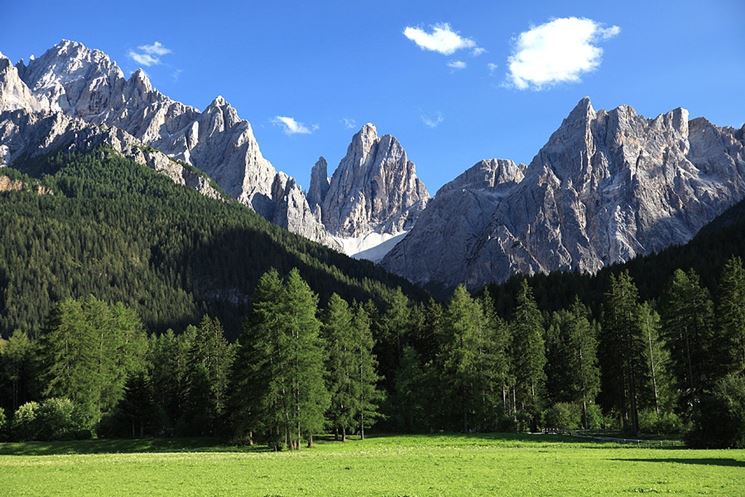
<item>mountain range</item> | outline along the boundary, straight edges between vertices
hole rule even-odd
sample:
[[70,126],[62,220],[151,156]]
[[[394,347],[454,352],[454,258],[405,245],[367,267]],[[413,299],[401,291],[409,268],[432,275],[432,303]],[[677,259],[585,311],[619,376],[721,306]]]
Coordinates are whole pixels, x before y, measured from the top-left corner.
[[349,255],[379,261],[384,268],[419,284],[451,288],[462,282],[473,288],[506,280],[514,273],[534,274],[555,271],[597,272],[605,267],[688,241],[706,224],[745,196],[745,128],[719,127],[702,118],[689,119],[687,110],[679,108],[649,120],[625,104],[608,111],[594,109],[588,97],[580,101],[527,166],[507,159],[483,159],[445,185],[431,198],[401,143],[391,135],[379,136],[375,126],[368,122],[352,138],[345,155],[329,178],[327,161],[321,156],[312,169],[309,190],[303,191],[294,178],[278,170],[262,154],[249,122],[220,96],[202,111],[175,101],[155,90],[142,69],[127,77],[105,53],[65,39],[38,58],[14,65],[0,53],[0,165],[11,165],[60,151],[88,151],[105,144],[122,154],[208,196],[218,198],[234,198],[276,225]]

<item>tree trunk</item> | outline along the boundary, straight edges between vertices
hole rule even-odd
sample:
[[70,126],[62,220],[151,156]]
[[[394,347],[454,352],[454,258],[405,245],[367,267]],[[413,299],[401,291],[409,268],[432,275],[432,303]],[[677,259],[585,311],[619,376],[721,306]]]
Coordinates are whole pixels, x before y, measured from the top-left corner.
[[342,436],[341,440],[342,442],[346,442],[346,427],[344,426],[342,426]]
[[311,434],[308,435],[307,446],[308,448],[312,448],[314,446],[313,435]]

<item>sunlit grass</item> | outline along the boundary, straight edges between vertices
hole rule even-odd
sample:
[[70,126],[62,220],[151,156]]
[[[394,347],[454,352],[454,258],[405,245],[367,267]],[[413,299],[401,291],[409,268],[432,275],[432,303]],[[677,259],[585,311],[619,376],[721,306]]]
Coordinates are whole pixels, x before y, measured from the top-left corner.
[[745,451],[694,451],[681,448],[678,443],[649,442],[647,446],[604,443],[550,436],[510,435],[467,436],[457,435],[375,437],[364,441],[338,442],[320,441],[314,449],[304,449],[296,453],[274,453],[255,448],[220,446],[208,440],[151,440],[0,444],[0,494],[11,496],[289,496],[349,497],[360,496],[494,496],[498,495],[555,496],[618,496],[639,493],[657,493],[679,496],[701,495],[745,496]]

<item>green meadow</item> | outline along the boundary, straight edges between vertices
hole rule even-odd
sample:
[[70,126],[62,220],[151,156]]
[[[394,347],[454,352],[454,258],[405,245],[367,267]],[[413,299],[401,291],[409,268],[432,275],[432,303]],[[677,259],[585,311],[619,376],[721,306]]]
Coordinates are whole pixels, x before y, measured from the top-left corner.
[[269,452],[263,449],[220,446],[208,440],[156,440],[0,443],[0,494],[4,496],[123,496],[205,496],[256,497],[273,496],[364,497],[439,496],[625,496],[644,493],[677,496],[745,496],[745,450],[688,450],[678,442],[652,441],[639,445],[589,441],[549,435],[433,435],[427,436],[389,436],[344,442],[319,441],[315,447],[294,452]]

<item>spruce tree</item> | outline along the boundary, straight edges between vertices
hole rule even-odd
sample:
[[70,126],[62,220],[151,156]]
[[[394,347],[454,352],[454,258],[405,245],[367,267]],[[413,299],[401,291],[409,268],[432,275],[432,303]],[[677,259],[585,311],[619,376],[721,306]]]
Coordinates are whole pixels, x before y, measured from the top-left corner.
[[231,386],[231,402],[233,422],[236,438],[253,443],[256,437],[263,437],[274,451],[281,449],[286,431],[286,394],[289,388],[285,380],[284,365],[287,361],[288,354],[284,326],[284,311],[285,291],[278,272],[272,269],[261,276],[254,292],[251,310],[239,339],[239,346],[234,368]]
[[628,272],[624,271],[618,275],[611,275],[609,289],[605,296],[600,347],[602,387],[610,407],[617,411],[625,428],[634,434],[639,433],[639,410],[640,394],[644,386],[647,369],[645,358],[645,342],[640,321],[638,297],[638,291]]
[[719,302],[717,308],[718,335],[714,345],[717,350],[712,351],[718,356],[723,374],[741,372],[745,370],[745,269],[739,257],[732,257],[726,263],[722,271],[719,283]]
[[544,367],[546,362],[543,320],[527,281],[523,280],[520,285],[516,298],[516,307],[511,321],[512,339],[512,366],[515,383],[513,395],[517,409],[526,417],[530,419],[531,429],[537,429],[538,419],[542,404],[545,385],[545,378]]
[[715,351],[714,320],[713,305],[707,290],[701,286],[698,275],[692,270],[685,272],[677,270],[674,274],[668,290],[663,298],[661,314],[665,339],[670,352],[671,365],[680,393],[680,406],[682,413],[689,418],[700,400],[702,392],[719,379],[717,374],[721,369],[718,363],[719,359],[711,353]]

